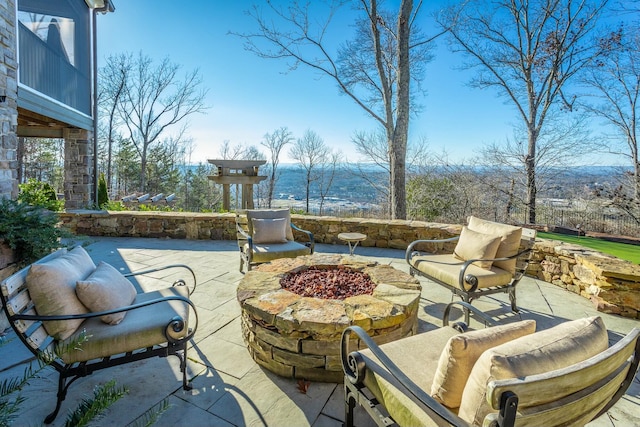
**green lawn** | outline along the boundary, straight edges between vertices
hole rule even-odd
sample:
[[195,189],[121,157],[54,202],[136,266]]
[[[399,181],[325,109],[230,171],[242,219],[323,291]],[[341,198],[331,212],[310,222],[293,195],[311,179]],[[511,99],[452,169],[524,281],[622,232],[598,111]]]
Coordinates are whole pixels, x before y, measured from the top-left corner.
[[640,264],[640,246],[623,243],[619,243],[595,238],[582,236],[581,237],[563,234],[543,232],[538,232],[537,236],[541,238],[557,240],[569,243],[577,244],[626,260],[639,264]]

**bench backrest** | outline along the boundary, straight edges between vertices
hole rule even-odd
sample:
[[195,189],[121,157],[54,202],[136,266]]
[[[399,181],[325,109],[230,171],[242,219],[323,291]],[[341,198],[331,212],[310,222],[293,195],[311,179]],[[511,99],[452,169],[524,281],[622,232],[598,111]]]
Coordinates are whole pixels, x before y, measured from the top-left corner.
[[[30,266],[27,266],[4,280],[0,284],[0,291],[3,308],[12,327],[20,339],[36,356],[40,356],[44,354],[55,355],[55,340],[48,334],[41,321],[13,319],[12,316],[20,314],[36,315],[34,305],[26,285],[26,279]],[[37,263],[45,262],[56,258],[67,253],[66,249],[62,248],[37,261]]]
[[[493,381],[488,384],[487,399],[496,411],[501,407],[501,399],[513,393],[518,399],[516,423],[519,427],[526,426],[583,425],[603,414],[615,404],[625,392],[635,377],[638,367],[640,352],[640,329],[634,328],[627,336],[603,352],[591,358],[562,369],[527,377]],[[484,425],[497,419],[498,414],[493,413],[488,415]]]

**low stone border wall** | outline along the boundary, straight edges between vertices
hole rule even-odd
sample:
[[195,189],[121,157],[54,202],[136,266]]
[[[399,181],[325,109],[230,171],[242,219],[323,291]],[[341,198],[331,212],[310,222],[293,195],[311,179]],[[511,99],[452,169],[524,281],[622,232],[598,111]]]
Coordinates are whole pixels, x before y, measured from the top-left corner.
[[[565,244],[552,240],[538,239],[535,245],[532,262],[527,273],[542,280],[555,284],[592,300],[599,311],[618,314],[626,317],[640,318],[640,266],[580,246]],[[77,235],[228,240],[236,240],[235,213],[215,214],[161,212],[141,212],[71,211],[60,214],[64,225]],[[297,226],[313,232],[316,242],[345,245],[336,237],[343,232],[358,232],[367,235],[367,240],[361,242],[361,246],[404,249],[415,239],[443,239],[460,234],[461,226],[417,221],[363,219],[316,216],[293,215],[292,219]],[[450,252],[456,243],[434,248],[439,252]]]

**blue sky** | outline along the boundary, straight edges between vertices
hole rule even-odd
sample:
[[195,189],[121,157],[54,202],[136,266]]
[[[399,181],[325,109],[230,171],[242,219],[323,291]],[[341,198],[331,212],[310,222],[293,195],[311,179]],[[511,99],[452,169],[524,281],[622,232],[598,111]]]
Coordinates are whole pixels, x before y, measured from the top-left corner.
[[[340,94],[334,81],[303,67],[288,73],[285,61],[264,59],[244,50],[242,38],[230,35],[228,31],[247,32],[256,27],[254,21],[244,13],[252,2],[248,0],[190,0],[182,3],[171,0],[115,0],[116,13],[98,16],[98,49],[99,67],[110,54],[141,51],[157,61],[167,56],[186,70],[199,69],[209,90],[207,101],[208,114],[190,117],[189,133],[197,144],[191,161],[195,163],[220,157],[220,147],[226,139],[233,145],[258,145],[264,135],[284,126],[288,127],[297,139],[309,128],[320,135],[328,145],[343,152],[349,161],[357,161],[358,157],[350,141],[355,131],[374,131],[376,122],[351,100]],[[427,94],[419,100],[423,107],[419,115],[412,117],[410,139],[427,138],[429,149],[437,153],[446,151],[451,161],[458,162],[470,159],[483,143],[500,142],[511,136],[511,124],[517,121],[514,110],[494,93],[466,87],[470,74],[454,69],[462,59],[448,52],[442,40],[435,52],[435,59],[427,65],[424,86]],[[337,36],[350,29],[351,17],[346,16],[336,24]],[[432,32],[427,13],[421,27],[428,33]],[[431,5],[439,2],[424,2]]]

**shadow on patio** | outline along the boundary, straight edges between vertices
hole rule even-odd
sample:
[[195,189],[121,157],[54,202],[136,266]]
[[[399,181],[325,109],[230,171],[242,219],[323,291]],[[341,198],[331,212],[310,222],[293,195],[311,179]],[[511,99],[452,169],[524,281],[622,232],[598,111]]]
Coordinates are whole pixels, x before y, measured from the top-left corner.
[[[193,391],[182,391],[177,358],[147,360],[105,370],[78,380],[70,389],[59,416],[52,425],[63,425],[66,413],[84,397],[91,394],[94,386],[115,378],[118,385],[128,387],[129,394],[113,405],[95,425],[106,426],[124,426],[133,423],[147,410],[167,399],[170,406],[155,425],[161,426],[188,425],[243,426],[340,426],[343,418],[343,385],[328,383],[312,383],[305,394],[300,391],[296,381],[280,377],[258,366],[250,356],[243,341],[240,322],[240,308],[236,298],[236,288],[243,275],[238,272],[239,255],[235,241],[207,241],[131,238],[90,238],[86,248],[95,262],[104,261],[124,272],[150,268],[175,263],[187,264],[194,269],[198,280],[198,287],[192,298],[198,309],[200,324],[189,352],[189,376],[193,378]],[[638,321],[596,312],[589,301],[555,286],[532,278],[525,278],[518,287],[519,316],[510,312],[507,296],[484,297],[473,304],[495,318],[507,320],[511,318],[535,319],[539,329],[546,329],[565,320],[600,314],[609,330],[610,341],[614,342],[638,325]],[[55,404],[56,379],[52,372],[46,372],[24,389],[23,396],[27,398],[15,425],[39,425]],[[440,327],[444,308],[451,299],[451,294],[445,289],[420,279],[423,286],[419,316],[419,332]],[[624,426],[640,424],[640,381],[636,378],[627,393],[608,414],[593,422],[591,426]],[[31,355],[17,339],[0,348],[0,379],[21,375]],[[358,247],[358,254],[407,272],[403,250]],[[155,273],[135,283],[141,289],[151,289],[162,280],[176,278]],[[317,244],[316,251],[320,253],[348,253],[348,246]],[[360,413],[356,418],[357,425],[373,425]],[[16,336],[10,332],[6,337],[10,340]]]

